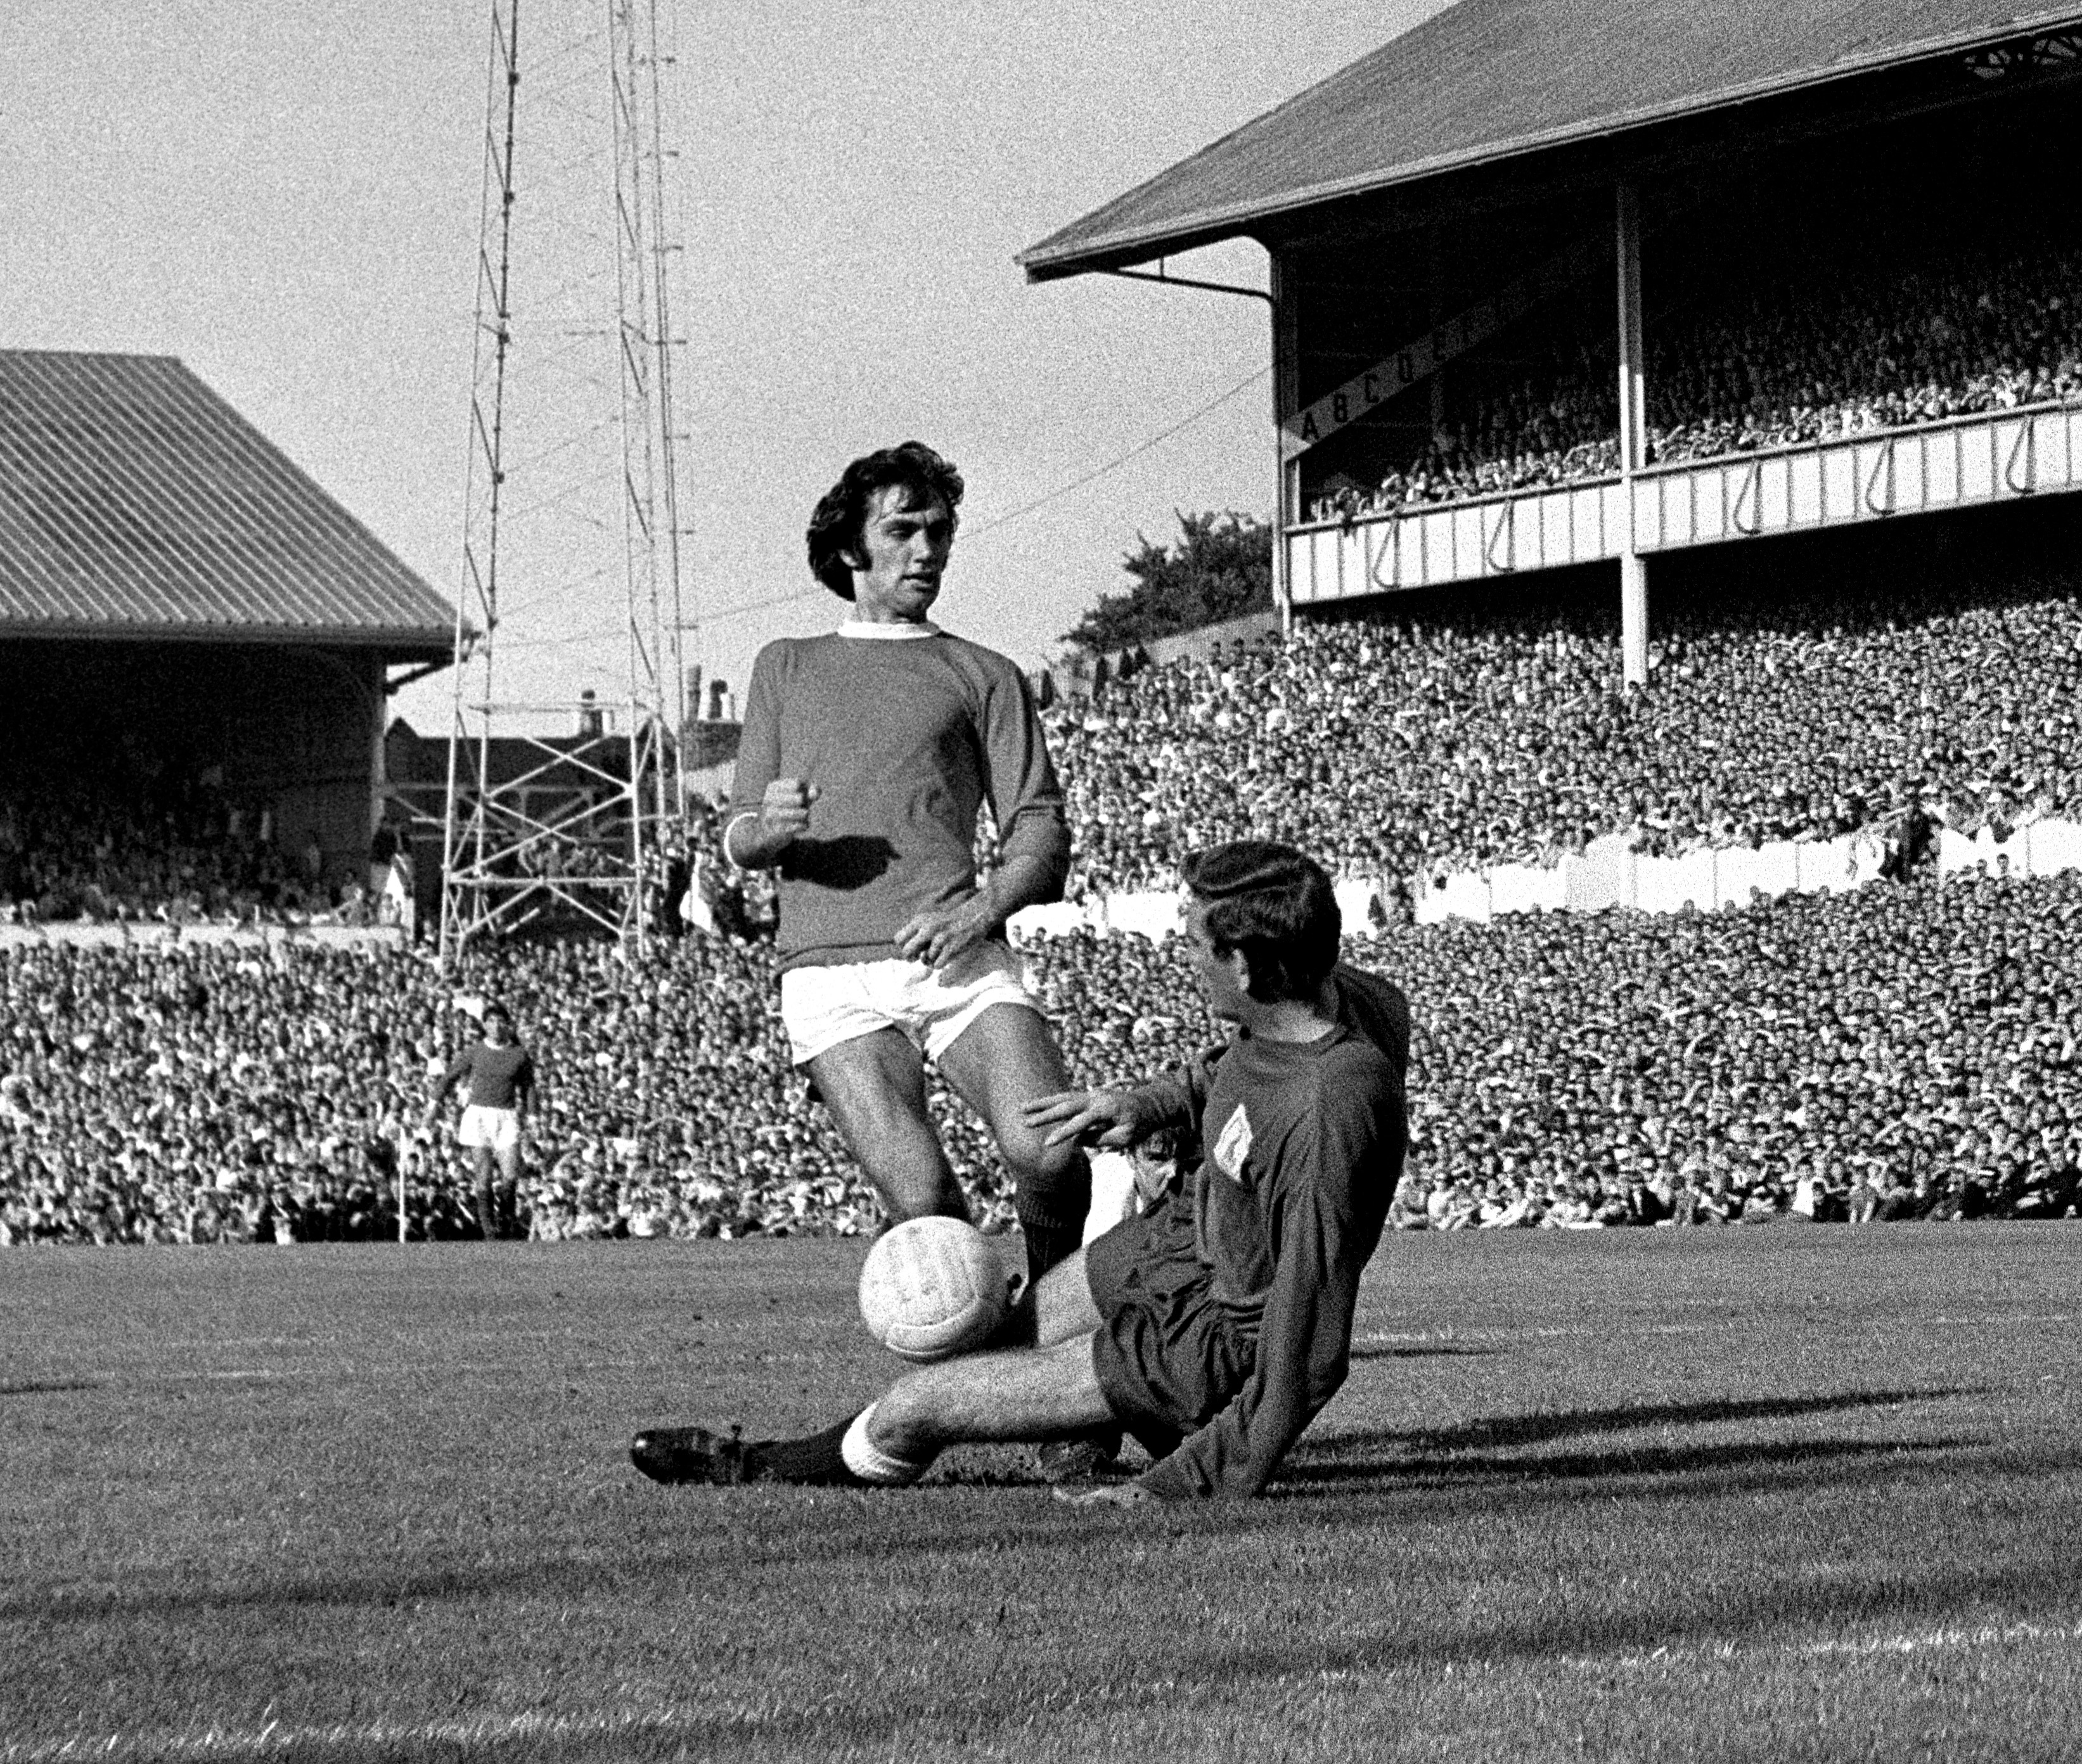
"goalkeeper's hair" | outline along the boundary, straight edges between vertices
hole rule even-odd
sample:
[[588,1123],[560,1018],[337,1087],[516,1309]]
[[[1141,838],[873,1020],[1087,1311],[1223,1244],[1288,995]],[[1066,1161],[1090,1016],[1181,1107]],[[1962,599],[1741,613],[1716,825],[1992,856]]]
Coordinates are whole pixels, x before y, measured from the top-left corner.
[[1249,966],[1250,996],[1262,1003],[1313,998],[1338,961],[1341,916],[1330,878],[1318,863],[1294,848],[1266,840],[1237,840],[1188,856],[1180,866],[1184,883],[1204,908],[1205,932],[1218,957],[1241,949]]

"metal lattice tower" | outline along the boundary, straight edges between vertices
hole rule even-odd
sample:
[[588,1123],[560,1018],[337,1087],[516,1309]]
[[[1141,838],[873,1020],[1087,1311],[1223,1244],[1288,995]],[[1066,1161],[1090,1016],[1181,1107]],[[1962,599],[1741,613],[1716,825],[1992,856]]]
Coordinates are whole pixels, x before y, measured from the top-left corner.
[[[492,0],[461,592],[456,629],[453,709],[443,815],[440,953],[445,963],[473,940],[549,918],[602,928],[640,947],[683,822],[679,491],[673,400],[667,174],[659,0],[605,0],[605,16],[579,20],[569,0],[530,7],[529,83],[540,95],[523,98],[520,0]],[[613,691],[566,699],[501,697],[514,670],[501,652],[548,646],[568,657],[618,637],[623,678]],[[516,635],[517,614],[552,623],[575,607],[620,606],[618,628],[533,638]]]

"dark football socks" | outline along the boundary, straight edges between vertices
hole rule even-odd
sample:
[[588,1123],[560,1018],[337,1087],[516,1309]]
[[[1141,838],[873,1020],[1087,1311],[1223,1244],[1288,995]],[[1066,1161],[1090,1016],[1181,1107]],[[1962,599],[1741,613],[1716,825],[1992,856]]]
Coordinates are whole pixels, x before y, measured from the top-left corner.
[[868,1437],[868,1425],[875,1409],[870,1408],[818,1433],[794,1439],[759,1442],[745,1449],[745,1480],[778,1480],[803,1485],[867,1487],[901,1487],[916,1481],[930,1465],[901,1459],[876,1446]]
[[1037,1283],[1043,1274],[1074,1253],[1081,1245],[1081,1226],[1065,1226],[1022,1219],[1022,1227],[1026,1248],[1029,1283]]
[[1047,1271],[1074,1254],[1082,1245],[1084,1223],[1090,1208],[1092,1185],[1089,1163],[1081,1153],[1045,1186],[1037,1181],[1022,1181],[1014,1198],[1014,1210],[1025,1240],[1030,1282],[1037,1282]]
[[776,1480],[811,1485],[864,1485],[864,1480],[847,1469],[841,1449],[854,1417],[850,1417],[820,1432],[798,1438],[757,1442],[746,1448],[747,1480]]

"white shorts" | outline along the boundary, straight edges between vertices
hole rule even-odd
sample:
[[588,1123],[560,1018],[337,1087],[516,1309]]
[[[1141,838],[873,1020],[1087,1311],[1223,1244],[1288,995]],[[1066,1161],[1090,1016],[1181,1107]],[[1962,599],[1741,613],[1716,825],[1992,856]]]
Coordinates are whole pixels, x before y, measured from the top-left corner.
[[982,1013],[996,1004],[1014,1004],[1040,1013],[1040,1008],[1023,984],[1019,962],[1006,945],[993,941],[977,945],[937,973],[922,962],[903,959],[803,967],[781,976],[781,1007],[794,1065],[803,1066],[835,1046],[893,1026],[936,1061]]
[[469,1147],[487,1147],[500,1153],[512,1151],[518,1147],[520,1135],[519,1117],[516,1109],[473,1105],[466,1107],[461,1119],[458,1138],[461,1145]]

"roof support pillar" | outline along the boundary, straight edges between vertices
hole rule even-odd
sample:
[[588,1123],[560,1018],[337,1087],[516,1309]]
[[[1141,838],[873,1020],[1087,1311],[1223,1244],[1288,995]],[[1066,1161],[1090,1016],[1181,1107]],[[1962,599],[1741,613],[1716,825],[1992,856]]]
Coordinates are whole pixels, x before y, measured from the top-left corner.
[[1645,350],[1642,303],[1638,187],[1630,180],[1622,179],[1616,191],[1616,236],[1620,463],[1626,528],[1621,562],[1623,676],[1627,684],[1644,684],[1648,676],[1649,604],[1646,562],[1637,552],[1635,506],[1638,474],[1646,465]]
[[1270,253],[1269,283],[1273,368],[1271,377],[1271,440],[1275,471],[1272,513],[1272,563],[1274,596],[1283,635],[1291,630],[1292,621],[1292,583],[1288,562],[1287,535],[1288,526],[1299,517],[1300,474],[1300,458],[1286,459],[1281,427],[1287,416],[1300,408],[1298,323],[1279,254]]
[[[1448,315],[1445,293],[1444,248],[1442,229],[1435,225],[1428,233],[1428,322],[1434,335]],[[1445,428],[1447,410],[1444,365],[1435,365],[1429,378],[1428,398],[1431,435],[1427,440],[1435,442]]]

